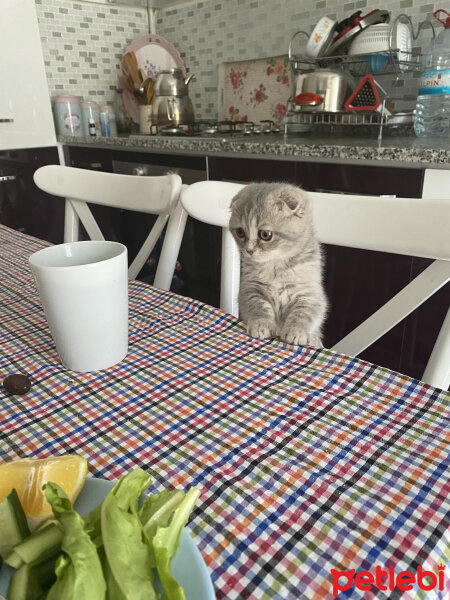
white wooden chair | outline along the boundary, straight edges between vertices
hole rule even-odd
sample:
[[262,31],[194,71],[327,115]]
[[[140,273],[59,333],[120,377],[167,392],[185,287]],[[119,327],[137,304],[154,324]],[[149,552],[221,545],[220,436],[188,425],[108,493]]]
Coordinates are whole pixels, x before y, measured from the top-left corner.
[[151,253],[167,223],[167,227],[153,285],[169,291],[173,276],[187,216],[179,201],[182,184],[181,178],[175,174],[159,176],[135,176],[100,172],[59,165],[49,165],[39,168],[34,174],[34,181],[38,187],[48,193],[65,199],[64,242],[78,241],[80,220],[91,240],[104,240],[103,235],[87,203],[102,205],[156,215],[158,216],[142,246],[129,268],[129,279],[135,279]]
[[[450,280],[450,201],[434,195],[429,174],[426,189],[430,194],[427,200],[421,199],[350,195],[316,192],[307,192],[312,202],[315,225],[318,238],[322,243],[435,259],[426,269],[383,306],[333,347],[336,351],[355,356],[359,354],[401,321]],[[245,185],[231,182],[205,181],[191,184],[181,193],[181,203],[188,214],[197,219],[223,228],[222,247],[221,297],[220,304],[222,309],[238,317],[239,261],[239,252],[228,227],[231,200]],[[450,316],[446,317],[423,376],[425,382],[446,389],[450,383]]]

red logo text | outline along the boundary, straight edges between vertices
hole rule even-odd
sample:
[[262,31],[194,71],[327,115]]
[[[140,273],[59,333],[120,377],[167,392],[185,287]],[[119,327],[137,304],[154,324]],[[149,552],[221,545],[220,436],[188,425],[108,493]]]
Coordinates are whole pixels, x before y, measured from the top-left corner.
[[409,571],[404,571],[396,572],[394,567],[390,566],[384,569],[380,566],[376,566],[374,574],[369,571],[360,571],[356,573],[355,569],[344,571],[331,569],[333,585],[333,594],[335,597],[342,591],[348,590],[353,586],[362,591],[370,591],[375,588],[381,591],[393,590],[406,591],[411,590],[416,583],[421,590],[428,591],[437,588],[442,591],[444,590],[444,575],[445,565],[438,565],[438,575],[432,571],[424,570],[419,564],[416,575]]

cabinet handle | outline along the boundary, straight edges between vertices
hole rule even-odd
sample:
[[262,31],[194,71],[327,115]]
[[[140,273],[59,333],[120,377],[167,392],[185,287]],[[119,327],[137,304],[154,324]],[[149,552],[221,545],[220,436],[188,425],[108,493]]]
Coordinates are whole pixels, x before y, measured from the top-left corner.
[[9,181],[17,180],[15,175],[7,175],[5,176],[0,176],[0,182]]
[[0,123],[10,123],[14,122],[14,119],[10,118],[0,118]]
[[73,160],[71,162],[72,166],[79,167],[77,168],[97,169],[102,169],[103,167],[102,163],[100,162],[96,162],[86,163]]
[[137,166],[137,167],[133,169],[133,174],[137,176],[144,176],[148,175],[148,171],[146,166]]

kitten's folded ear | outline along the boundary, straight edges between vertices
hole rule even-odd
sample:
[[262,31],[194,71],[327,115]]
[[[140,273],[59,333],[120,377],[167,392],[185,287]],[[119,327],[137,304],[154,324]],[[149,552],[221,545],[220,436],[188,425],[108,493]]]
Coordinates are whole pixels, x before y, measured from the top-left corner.
[[234,205],[243,194],[246,188],[244,188],[238,192],[232,199],[230,204],[230,208],[233,208]]
[[296,216],[301,217],[303,214],[308,204],[308,200],[304,192],[301,188],[291,185],[283,186],[280,190],[280,198],[293,212]]

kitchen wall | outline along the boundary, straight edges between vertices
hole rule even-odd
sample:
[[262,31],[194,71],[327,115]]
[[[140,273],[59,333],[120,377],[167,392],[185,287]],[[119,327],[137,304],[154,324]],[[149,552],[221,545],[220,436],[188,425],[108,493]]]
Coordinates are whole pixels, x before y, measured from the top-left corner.
[[100,104],[113,103],[117,79],[117,69],[126,47],[132,40],[148,32],[148,17],[147,10],[141,6],[117,5],[113,6],[102,3],[66,0],[35,0],[50,95],[55,96],[63,91],[96,101]]
[[[217,112],[218,64],[225,62],[277,56],[287,53],[290,37],[299,29],[309,32],[321,16],[326,15],[339,20],[360,9],[365,13],[375,8],[388,8],[394,17],[401,13],[409,14],[415,25],[426,18],[432,19],[432,13],[442,6],[437,2],[423,4],[422,0],[391,0],[374,4],[366,0],[343,3],[338,0],[197,0],[176,5],[158,10],[157,33],[165,37],[178,49],[188,69],[198,76],[189,87],[197,118],[216,118]],[[37,9],[50,93],[52,97],[63,90],[102,102],[113,102],[119,61],[128,42],[148,32],[148,14],[141,4],[113,4],[67,0],[36,0]],[[409,77],[401,82],[396,95],[410,103],[414,101],[418,82]]]

